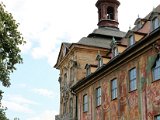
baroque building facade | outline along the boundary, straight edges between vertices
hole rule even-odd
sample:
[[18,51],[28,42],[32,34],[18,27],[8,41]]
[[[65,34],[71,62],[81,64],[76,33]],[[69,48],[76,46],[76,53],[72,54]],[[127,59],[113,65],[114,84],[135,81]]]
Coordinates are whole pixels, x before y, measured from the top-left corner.
[[55,116],[56,120],[160,120],[160,49],[160,4],[144,18],[138,18],[135,22],[135,27],[126,33],[119,30],[118,25],[118,7],[121,3],[117,0],[97,0],[96,6],[98,9],[98,28],[96,29],[86,37],[81,38],[77,43],[62,43],[55,68],[60,70],[59,82],[60,84],[60,110],[59,115]]

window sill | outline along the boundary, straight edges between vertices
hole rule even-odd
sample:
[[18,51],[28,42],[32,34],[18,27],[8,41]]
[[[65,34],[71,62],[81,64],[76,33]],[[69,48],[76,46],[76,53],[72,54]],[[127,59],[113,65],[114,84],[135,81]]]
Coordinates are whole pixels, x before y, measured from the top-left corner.
[[117,100],[117,96],[116,98],[111,99],[111,101]]
[[130,90],[129,93],[136,92],[137,91],[137,87],[135,90]]
[[87,113],[89,111],[83,111],[83,113]]
[[159,81],[160,81],[160,79],[156,79],[158,80],[152,80],[152,83]]
[[101,107],[101,103],[100,105],[97,105],[96,108],[97,108]]

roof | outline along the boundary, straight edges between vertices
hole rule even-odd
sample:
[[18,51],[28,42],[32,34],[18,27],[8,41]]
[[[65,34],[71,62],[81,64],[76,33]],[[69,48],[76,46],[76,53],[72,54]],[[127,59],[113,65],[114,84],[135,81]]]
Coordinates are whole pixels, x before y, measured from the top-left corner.
[[107,48],[110,49],[110,45],[112,38],[107,38],[109,39],[103,38],[94,38],[84,37],[81,39],[80,40],[78,43],[79,44],[92,46],[97,47]]
[[101,28],[96,29],[90,34],[87,36],[90,37],[95,35],[99,35],[110,36],[115,36],[113,37],[123,38],[124,37],[126,33],[121,31],[120,30],[116,28],[106,27],[99,27]]
[[68,49],[71,45],[71,43],[62,42],[64,43],[61,44],[64,44]]
[[[151,16],[152,16],[153,13],[157,13],[160,14],[160,5],[159,5],[151,11],[148,15],[145,16],[147,17],[141,18],[137,18],[135,22],[135,26],[136,24],[139,20],[141,20],[145,22],[149,21]],[[136,26],[131,30],[137,31]]]
[[[105,73],[103,72],[107,72],[114,67],[115,67],[115,64],[121,64],[125,61],[130,57],[131,57],[131,55],[128,56],[128,54],[132,53],[132,56],[138,55],[136,54],[141,51],[144,51],[141,49],[146,49],[148,46],[152,46],[150,45],[157,40],[155,39],[154,38],[152,42],[151,39],[152,38],[158,35],[159,35],[160,31],[160,26],[159,28],[149,34],[144,38],[135,44],[131,47],[130,47],[127,49],[122,53],[109,61],[110,62],[106,64],[96,71],[88,76],[89,77],[85,77],[77,82],[76,84],[71,87],[71,89],[75,92],[85,86],[87,86],[85,85],[91,82],[94,82],[95,79],[93,78],[95,77],[99,75],[99,76],[103,74]],[[140,48],[142,48],[140,49],[138,49],[138,52],[137,50],[137,48]],[[145,45],[146,45],[145,47],[141,47]]]
[[160,5],[157,6],[157,7],[153,9],[154,10],[150,12],[145,18],[145,19],[149,19],[152,13],[154,12],[158,12],[159,14],[160,10]]
[[112,40],[113,37],[117,38],[115,39],[120,39],[124,37],[126,34],[127,33],[123,32],[116,28],[102,27],[104,28],[99,28],[94,30],[91,34],[88,35],[88,37],[84,37],[81,39],[80,40],[78,43],[79,44],[92,46],[97,47],[101,47],[110,49],[110,44]]

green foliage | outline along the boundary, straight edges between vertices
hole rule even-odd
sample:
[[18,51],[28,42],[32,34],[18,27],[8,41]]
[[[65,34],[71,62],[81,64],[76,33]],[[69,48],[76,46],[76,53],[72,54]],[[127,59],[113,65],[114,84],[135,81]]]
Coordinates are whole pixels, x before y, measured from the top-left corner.
[[1,105],[2,93],[3,93],[0,89],[0,120],[9,120],[6,116],[5,112],[6,108],[5,108]]
[[18,25],[14,19],[13,18],[12,14],[5,11],[3,3],[0,3],[0,81],[1,81],[3,86],[8,87],[10,86],[10,73],[12,73],[15,69],[16,71],[15,65],[21,63],[22,63],[22,59],[20,54],[21,50],[20,51],[19,45],[21,45],[25,43],[21,34],[18,30]]
[[6,116],[5,111],[6,109],[2,107],[0,107],[0,120],[9,120]]

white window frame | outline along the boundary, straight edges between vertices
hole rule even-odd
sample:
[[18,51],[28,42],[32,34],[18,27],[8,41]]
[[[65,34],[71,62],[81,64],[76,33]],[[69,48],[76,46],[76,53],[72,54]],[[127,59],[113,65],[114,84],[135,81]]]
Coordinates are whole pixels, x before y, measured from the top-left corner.
[[103,65],[103,61],[102,57],[99,57],[98,60],[98,67],[101,67]]
[[131,46],[135,43],[134,36],[135,35],[130,35],[129,38],[129,46]]
[[153,77],[154,81],[160,80],[160,57],[159,55],[155,62],[155,64],[153,68]]
[[154,120],[160,120],[160,115],[156,115],[154,118]]
[[118,52],[118,48],[115,46],[113,49],[113,57],[117,56],[119,53]]
[[70,69],[70,81],[74,81],[74,68],[73,65]]
[[91,69],[89,65],[86,67],[86,76],[90,75],[91,73]]
[[140,20],[137,24],[137,28],[139,29],[142,28],[142,22]]
[[100,106],[101,104],[101,98],[102,92],[101,91],[101,87],[98,87],[96,90],[96,106]]
[[111,96],[112,100],[116,99],[117,97],[117,79],[113,79],[111,82]]
[[83,97],[83,112],[88,112],[88,95],[86,93]]
[[137,89],[137,71],[135,66],[134,68],[130,69],[129,72],[129,91],[133,91]]
[[157,29],[160,25],[158,17],[154,17],[156,18],[153,18],[152,22],[153,30]]
[[69,109],[69,110],[72,114],[73,110],[73,100],[74,99],[70,98]]

